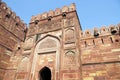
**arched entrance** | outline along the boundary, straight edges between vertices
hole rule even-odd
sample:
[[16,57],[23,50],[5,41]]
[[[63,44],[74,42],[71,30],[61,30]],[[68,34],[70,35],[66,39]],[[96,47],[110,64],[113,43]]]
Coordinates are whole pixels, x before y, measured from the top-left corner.
[[51,70],[47,67],[46,66],[42,68],[39,72],[39,80],[51,80]]
[[45,66],[49,67],[48,70],[49,68],[52,75],[51,79],[47,79],[48,80],[58,80],[59,76],[59,65],[60,49],[60,44],[59,40],[55,37],[50,35],[48,35],[46,36],[41,39],[36,43],[34,55],[33,60],[32,69],[31,67],[31,72],[33,75],[31,78],[31,80],[46,80],[46,79],[42,79],[44,77],[41,77],[41,79],[39,77],[42,75],[40,74],[38,78],[38,73],[39,71],[40,73],[43,69],[43,75],[44,73],[44,69],[46,70],[48,69],[44,68]]

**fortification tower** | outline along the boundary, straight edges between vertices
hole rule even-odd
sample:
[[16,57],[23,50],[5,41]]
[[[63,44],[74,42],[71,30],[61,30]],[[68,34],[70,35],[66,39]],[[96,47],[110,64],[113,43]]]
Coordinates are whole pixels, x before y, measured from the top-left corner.
[[0,1],[0,80],[14,80],[15,78],[15,76],[17,71],[18,63],[20,59],[21,56],[20,55],[22,50],[21,48],[21,46],[22,48],[21,43],[23,43],[25,38],[26,32],[27,27],[26,26],[20,18],[20,17],[16,15],[16,13],[11,10],[6,4],[6,3]]
[[[69,7],[65,6],[61,9],[58,8],[54,11],[45,12],[45,13],[34,16],[32,16],[29,27],[26,39],[24,46],[23,56],[25,56],[27,55],[27,59],[25,59],[29,61],[32,63],[28,64],[32,66],[29,69],[30,74],[28,76],[29,80],[36,80],[40,78],[43,78],[42,74],[44,74],[47,69],[51,72],[52,76],[52,80],[64,80],[75,79],[80,80],[81,75],[80,72],[80,59],[79,40],[79,30],[81,30],[81,28],[77,14],[75,4],[71,4]],[[26,57],[25,57],[22,59],[26,58]]]

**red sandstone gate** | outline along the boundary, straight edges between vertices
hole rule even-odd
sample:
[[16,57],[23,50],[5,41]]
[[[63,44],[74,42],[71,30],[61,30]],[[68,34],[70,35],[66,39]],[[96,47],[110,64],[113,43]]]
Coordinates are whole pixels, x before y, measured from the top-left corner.
[[[38,55],[37,62],[36,66],[35,75],[36,78],[40,78],[39,73],[39,71],[45,67],[45,66],[49,68],[50,69],[52,74],[51,73],[52,77],[51,80],[55,80],[55,74],[56,70],[55,72],[56,60],[56,56],[55,52],[51,52],[53,53],[39,54]],[[45,74],[46,75],[49,73]]]
[[38,42],[35,48],[35,50],[33,60],[32,66],[31,73],[32,76],[30,80],[39,80],[41,78],[39,74],[39,71],[45,67],[49,68],[51,72],[52,78],[51,76],[51,80],[58,80],[59,76],[59,64],[60,50],[60,44],[58,39],[54,37],[49,35],[50,36],[46,36],[39,41]]

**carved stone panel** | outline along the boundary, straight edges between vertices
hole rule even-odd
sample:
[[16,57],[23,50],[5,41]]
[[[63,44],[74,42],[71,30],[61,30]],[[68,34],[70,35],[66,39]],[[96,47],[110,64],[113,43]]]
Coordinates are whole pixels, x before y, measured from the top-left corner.
[[40,53],[47,52],[56,51],[59,45],[59,41],[55,38],[52,36],[45,36],[45,39],[43,36],[43,40],[42,38],[39,43],[38,43],[36,47],[38,49],[34,50],[38,53]]
[[75,42],[74,41],[75,35],[74,34],[74,30],[70,28],[69,28],[65,30],[65,43]]
[[65,50],[64,59],[64,67],[67,68],[71,68],[76,65],[76,55],[75,50]]
[[46,40],[42,42],[39,48],[39,49],[50,48],[56,47],[57,45],[55,41],[50,39],[46,39]]

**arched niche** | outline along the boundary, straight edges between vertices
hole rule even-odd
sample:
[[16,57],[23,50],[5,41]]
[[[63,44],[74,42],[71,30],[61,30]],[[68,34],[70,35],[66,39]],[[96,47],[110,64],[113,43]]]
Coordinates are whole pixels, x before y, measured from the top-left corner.
[[69,50],[65,50],[64,61],[64,68],[73,68],[71,67],[76,66],[76,62],[77,58],[76,57],[76,53],[75,49],[67,49]]
[[[51,70],[52,68],[51,72],[53,75],[55,80],[56,76],[54,76],[59,74],[55,74],[59,72],[59,63],[60,49],[60,41],[59,40],[56,36],[48,35],[44,37],[37,42],[35,46],[34,57],[33,59],[32,70],[31,70],[33,74],[34,72],[33,77],[35,77],[37,79],[38,79],[37,74],[38,76],[39,68],[40,70],[43,66],[47,66],[50,67]],[[43,64],[40,64],[41,63]]]
[[36,43],[35,52],[36,53],[42,53],[54,51],[58,51],[58,50],[60,46],[60,41],[59,40],[56,36],[48,35],[46,36],[41,39]]
[[65,42],[73,42],[75,37],[74,30],[74,29],[69,28],[65,30]]

